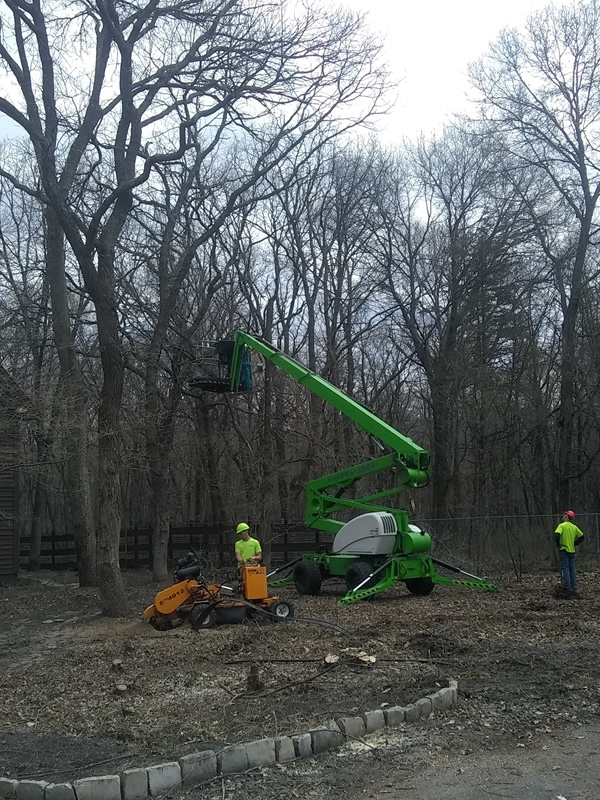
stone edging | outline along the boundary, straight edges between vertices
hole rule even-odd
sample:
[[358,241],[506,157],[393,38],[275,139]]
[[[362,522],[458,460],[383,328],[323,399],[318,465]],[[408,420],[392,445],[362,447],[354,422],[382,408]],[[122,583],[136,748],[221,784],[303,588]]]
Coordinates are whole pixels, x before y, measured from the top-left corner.
[[449,686],[406,706],[390,706],[366,712],[359,716],[346,716],[330,721],[325,725],[301,734],[256,740],[248,743],[230,745],[217,752],[208,750],[183,756],[180,760],[142,768],[129,769],[118,775],[97,776],[58,784],[40,781],[0,778],[0,800],[144,800],[161,797],[182,786],[188,788],[222,775],[241,773],[253,768],[271,766],[277,763],[289,763],[301,758],[308,758],[341,746],[346,738],[357,740],[386,726],[392,728],[427,717],[434,712],[448,709],[457,703],[458,686],[456,681],[450,679]]

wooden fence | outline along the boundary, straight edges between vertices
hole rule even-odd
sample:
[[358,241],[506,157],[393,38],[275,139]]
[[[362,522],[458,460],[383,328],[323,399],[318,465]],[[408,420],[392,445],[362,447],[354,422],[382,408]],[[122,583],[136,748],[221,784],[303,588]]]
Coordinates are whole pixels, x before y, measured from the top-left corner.
[[[229,526],[191,526],[172,528],[168,548],[168,557],[170,562],[183,555],[192,547],[217,567],[231,566],[234,562],[234,548],[236,537]],[[333,538],[325,534],[304,528],[301,524],[278,524],[272,526],[271,552],[270,565],[282,564],[305,552],[318,550]],[[42,537],[41,550],[41,567],[48,569],[73,569],[76,563],[75,544],[72,535],[51,533]],[[151,566],[150,529],[129,529],[121,532],[120,549],[121,568],[141,568]],[[21,538],[20,565],[26,567],[28,562],[30,539]]]
[[[419,526],[431,533],[434,539],[434,551],[442,559],[476,573],[490,569],[507,569],[517,574],[538,569],[541,563],[551,563],[554,554],[552,532],[556,524],[556,516],[533,516],[450,519],[419,521]],[[234,566],[234,545],[237,538],[231,525],[172,527],[168,552],[169,563],[185,554],[191,546],[199,551],[208,564],[218,567]],[[279,524],[272,525],[271,551],[267,566],[276,566],[291,560],[302,553],[319,551],[332,542],[333,536],[306,528],[300,523]],[[122,531],[120,545],[120,560],[122,569],[151,567],[150,529],[130,529]],[[55,533],[42,537],[41,566],[48,569],[74,569],[76,562],[75,546],[72,536]],[[585,541],[578,556],[596,564],[600,556],[600,514],[578,514],[578,522],[585,534]],[[20,538],[20,565],[26,568],[29,555],[29,539]],[[269,543],[257,534],[265,551]]]

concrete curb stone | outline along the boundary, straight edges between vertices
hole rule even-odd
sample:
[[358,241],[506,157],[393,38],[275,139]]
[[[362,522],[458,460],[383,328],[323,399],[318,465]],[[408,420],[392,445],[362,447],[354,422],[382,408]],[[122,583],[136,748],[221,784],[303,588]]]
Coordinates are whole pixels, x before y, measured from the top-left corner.
[[397,706],[392,706],[384,708],[384,714],[386,726],[391,727],[397,727],[404,723],[405,719],[405,711],[403,707]]
[[217,776],[217,756],[214,751],[208,750],[186,755],[179,759],[179,763],[181,772],[182,783],[184,787],[194,786]]
[[234,744],[223,749],[217,756],[217,773],[226,775],[241,772],[245,772],[248,768],[248,760],[245,746],[242,744]]
[[121,783],[119,775],[108,775],[106,776],[98,776],[80,779],[73,782],[73,786],[77,800],[121,800]]
[[365,723],[366,733],[369,734],[381,729],[385,726],[385,717],[382,709],[375,709],[377,710],[368,711],[363,713],[363,718]]
[[47,783],[46,781],[21,780],[16,787],[16,800],[43,800]]
[[449,682],[449,687],[452,693],[452,703],[455,704],[458,702],[458,684],[456,680],[450,679]]
[[16,795],[16,788],[19,782],[18,780],[7,778],[0,778],[0,800],[13,800]]
[[291,737],[286,736],[278,737],[274,740],[276,760],[279,763],[286,763],[294,761],[296,757],[294,745]]
[[123,800],[146,800],[149,794],[148,783],[148,774],[147,769],[143,768],[125,770],[121,776],[121,791]]
[[346,736],[352,739],[361,739],[366,733],[366,727],[364,719],[361,717],[353,717],[347,716],[338,719],[337,721],[341,731]]
[[336,730],[329,728],[319,728],[310,731],[311,739],[311,745],[312,753],[316,755],[341,746],[344,742],[344,737],[339,728]]
[[168,762],[147,768],[149,796],[154,798],[170,792],[181,785],[181,770],[178,762]]
[[312,739],[310,733],[306,733],[302,734],[291,736],[296,755],[297,758],[308,758],[312,756]]
[[275,744],[273,738],[265,738],[267,739],[256,740],[245,744],[247,758],[248,764],[248,768],[268,766],[272,766],[276,763]]
[[452,688],[445,687],[439,690],[436,694],[441,697],[442,703],[444,710],[450,709],[455,702],[454,698],[454,694]]
[[426,697],[431,702],[433,711],[440,711],[444,710],[444,702],[439,692],[433,694]]
[[48,783],[45,789],[45,800],[75,800],[75,793],[72,785],[68,783]]
[[421,718],[425,718],[431,714],[433,707],[431,699],[426,697],[427,698],[422,698],[416,701],[415,705],[419,711],[419,715]]

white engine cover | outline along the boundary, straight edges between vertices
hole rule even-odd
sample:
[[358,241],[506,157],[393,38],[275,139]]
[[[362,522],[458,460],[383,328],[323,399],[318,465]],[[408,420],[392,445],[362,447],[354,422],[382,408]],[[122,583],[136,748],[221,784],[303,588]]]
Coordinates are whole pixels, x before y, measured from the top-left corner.
[[389,555],[393,552],[397,531],[396,519],[391,514],[384,512],[375,512],[361,515],[344,524],[342,528],[337,532],[333,542],[332,553],[337,554],[374,555]]

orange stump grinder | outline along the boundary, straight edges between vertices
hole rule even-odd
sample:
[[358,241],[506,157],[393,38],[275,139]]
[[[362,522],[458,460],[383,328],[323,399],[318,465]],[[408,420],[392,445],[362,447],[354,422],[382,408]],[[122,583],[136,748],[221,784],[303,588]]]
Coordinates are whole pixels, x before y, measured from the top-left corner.
[[201,577],[198,553],[192,550],[184,557],[178,560],[175,570],[175,583],[157,594],[153,604],[144,611],[143,616],[156,630],[167,631],[178,626],[187,617],[193,629],[210,628],[218,624],[229,624],[242,622],[250,616],[262,613],[275,622],[294,617],[293,604],[276,596],[269,596],[267,586],[267,571],[265,566],[246,566],[241,569],[242,597],[237,595],[235,589],[224,584],[209,584]]

